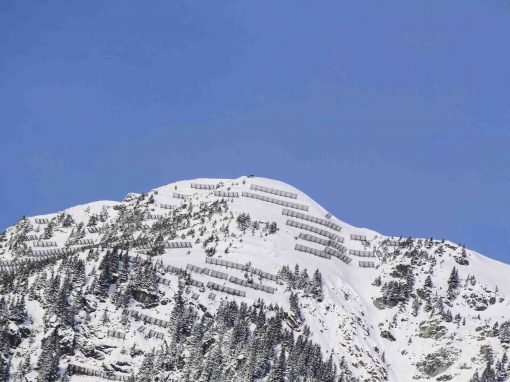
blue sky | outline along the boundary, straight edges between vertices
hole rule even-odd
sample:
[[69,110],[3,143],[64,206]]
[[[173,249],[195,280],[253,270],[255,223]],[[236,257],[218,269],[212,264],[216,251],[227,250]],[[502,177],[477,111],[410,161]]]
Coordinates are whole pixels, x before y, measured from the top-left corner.
[[200,177],[237,177],[249,173],[284,180],[302,189],[344,221],[392,235],[448,238],[510,264],[510,7],[503,1],[403,2],[325,2],[307,1],[251,2],[15,1],[0,1],[0,230],[12,224],[22,216],[58,211],[73,205],[101,199],[121,200],[128,191],[140,192],[181,179]]

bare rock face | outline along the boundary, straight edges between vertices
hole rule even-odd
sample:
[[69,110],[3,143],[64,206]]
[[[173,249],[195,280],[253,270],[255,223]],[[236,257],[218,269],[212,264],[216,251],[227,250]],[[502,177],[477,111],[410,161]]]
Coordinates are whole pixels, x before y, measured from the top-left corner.
[[424,338],[429,338],[437,340],[441,338],[446,335],[447,331],[446,327],[438,321],[427,321],[420,324],[418,336]]
[[159,298],[157,295],[149,293],[148,292],[144,290],[132,289],[131,293],[133,298],[137,301],[143,304],[148,305],[153,305],[159,302]]
[[434,377],[446,371],[455,362],[457,350],[445,348],[441,348],[437,351],[426,355],[423,360],[417,363],[417,369],[424,374],[429,377]]

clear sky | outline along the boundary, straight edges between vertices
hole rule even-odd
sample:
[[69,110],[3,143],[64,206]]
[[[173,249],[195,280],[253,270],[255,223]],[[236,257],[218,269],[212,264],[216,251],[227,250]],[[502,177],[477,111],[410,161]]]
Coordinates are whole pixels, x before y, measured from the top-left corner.
[[510,8],[506,0],[397,2],[279,1],[234,2],[212,1],[30,1],[2,0],[0,8],[0,230],[14,223],[22,216],[58,211],[76,204],[103,199],[121,200],[127,192],[141,192],[173,181],[199,177],[235,177],[252,173],[285,181],[303,190],[342,220],[392,235],[447,238],[510,264]]

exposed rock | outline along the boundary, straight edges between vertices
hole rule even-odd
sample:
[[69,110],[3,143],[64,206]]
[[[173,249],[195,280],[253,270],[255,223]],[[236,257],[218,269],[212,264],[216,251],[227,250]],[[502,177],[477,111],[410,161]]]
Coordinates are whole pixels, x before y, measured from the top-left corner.
[[432,321],[428,322],[425,322],[420,325],[419,329],[418,336],[422,338],[429,338],[438,339],[444,336],[447,332],[446,327],[437,321]]
[[454,362],[456,357],[455,352],[451,349],[442,348],[437,351],[433,353],[427,354],[423,360],[417,363],[417,369],[421,372],[425,374],[430,377],[434,377],[442,373],[448,369]]
[[390,331],[384,330],[380,332],[380,334],[382,338],[384,338],[391,341],[395,341],[396,340],[395,338]]

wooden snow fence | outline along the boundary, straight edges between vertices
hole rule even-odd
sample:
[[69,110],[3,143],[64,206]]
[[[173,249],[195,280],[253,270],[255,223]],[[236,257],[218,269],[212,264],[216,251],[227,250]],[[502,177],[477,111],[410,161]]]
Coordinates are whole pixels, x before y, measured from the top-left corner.
[[126,336],[126,334],[122,332],[109,329],[107,331],[107,336],[119,339],[123,339],[124,340]]
[[229,281],[236,284],[246,287],[262,291],[264,292],[273,294],[274,293],[276,289],[265,285],[252,282],[251,283],[243,279],[238,278],[234,276],[230,276]]
[[220,266],[224,266],[228,268],[233,268],[241,271],[245,271],[254,274],[258,275],[259,277],[273,281],[278,281],[278,276],[263,271],[257,268],[255,268],[249,265],[237,263],[225,260],[210,257],[206,257],[206,263]]
[[359,267],[364,268],[375,268],[375,263],[371,261],[359,261]]
[[376,256],[373,252],[361,250],[357,250],[351,249],[349,250],[349,254],[354,256],[361,257],[376,257]]
[[290,198],[295,199],[297,199],[297,194],[295,193],[290,192],[271,188],[266,187],[254,184],[251,184],[250,190],[254,190],[264,192],[271,194]]
[[[283,215],[301,219],[325,226],[336,231],[340,232],[342,228],[342,227],[334,223],[329,220],[320,218],[310,215],[295,211],[283,208],[282,213]],[[343,243],[343,239],[342,237],[342,241]]]
[[161,327],[166,328],[170,326],[170,322],[160,319],[155,318],[134,310],[129,310],[129,315],[135,319],[135,320],[139,320],[144,322],[145,324],[149,324]]
[[159,207],[165,209],[174,209],[175,207],[173,205],[167,204],[159,204]]
[[239,197],[239,193],[237,192],[218,191],[217,191],[214,191],[214,196],[225,197],[231,198],[234,197]]
[[295,249],[296,250],[302,252],[309,253],[322,258],[330,259],[331,257],[332,256],[328,254],[323,251],[313,248],[299,244],[296,244]]
[[191,183],[191,188],[198,189],[212,190],[217,188],[217,186],[216,185],[208,184],[195,183]]
[[338,240],[338,235],[335,234],[325,230],[309,225],[310,224],[301,223],[291,219],[288,219],[286,223],[289,226],[309,231],[320,235],[326,237],[331,240],[335,240],[334,241]]
[[237,296],[245,297],[246,293],[243,291],[228,287],[209,281],[207,284],[207,287],[214,290]]
[[89,376],[97,377],[108,380],[121,381],[128,381],[130,376],[125,375],[117,374],[110,372],[103,371],[82,366],[77,364],[69,363],[68,366],[68,372],[70,375],[75,374],[83,374]]
[[89,232],[90,233],[100,233],[101,231],[101,227],[87,227],[87,229]]
[[242,192],[242,196],[260,200],[271,203],[300,210],[307,211],[308,211],[309,207],[305,205],[278,199],[257,194],[249,192]]
[[228,280],[228,274],[208,268],[204,267],[204,268],[196,266],[191,264],[187,264],[186,270],[192,272],[206,275],[220,279]]

